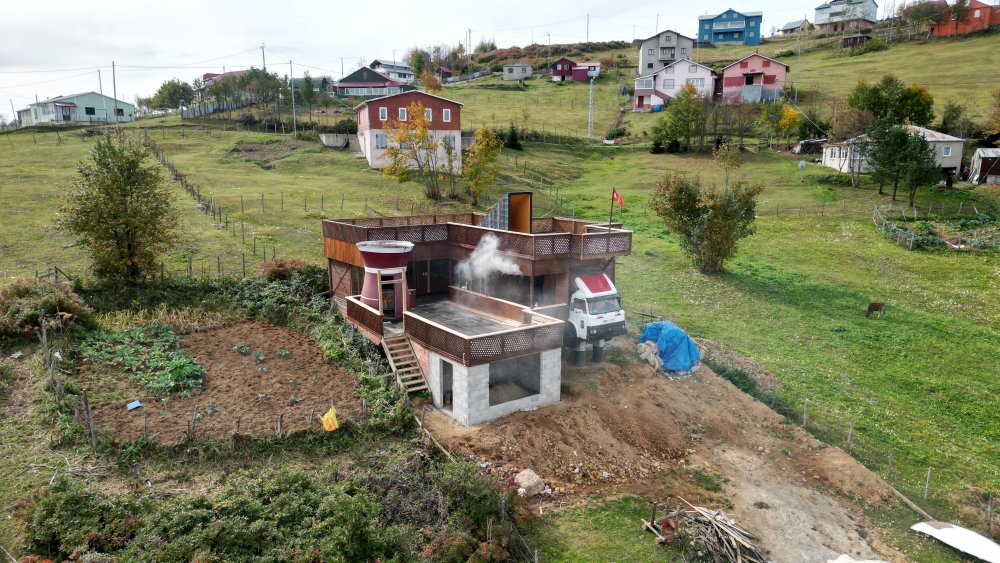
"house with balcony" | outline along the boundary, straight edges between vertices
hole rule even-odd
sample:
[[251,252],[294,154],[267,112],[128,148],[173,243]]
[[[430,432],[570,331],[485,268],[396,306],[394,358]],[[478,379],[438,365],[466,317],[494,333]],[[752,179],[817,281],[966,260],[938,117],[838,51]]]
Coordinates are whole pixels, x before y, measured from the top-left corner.
[[368,65],[368,68],[375,70],[386,76],[390,79],[402,84],[412,84],[415,79],[414,72],[410,66],[398,61],[378,59],[376,59]]
[[711,99],[714,95],[717,76],[712,68],[686,59],[676,61],[653,73],[636,78],[634,84],[634,102],[633,111],[651,111],[655,106],[668,104],[680,91],[687,84],[693,85],[699,96]]
[[695,39],[680,34],[671,30],[664,30],[653,36],[643,40],[640,46],[638,74],[643,75],[649,75],[674,62],[681,59],[690,59],[694,57]]
[[340,98],[372,98],[398,94],[403,92],[416,90],[414,86],[396,81],[381,73],[366,67],[362,67],[339,80],[331,86],[331,93]]
[[815,7],[814,23],[817,29],[822,32],[837,32],[872,28],[877,19],[877,12],[878,6],[875,0],[831,0]]
[[781,96],[785,86],[789,66],[779,61],[756,53],[737,61],[723,68],[722,73],[722,95],[726,98],[752,102],[775,100]]
[[632,233],[614,224],[555,217],[533,218],[531,192],[507,194],[487,213],[323,220],[324,252],[328,260],[330,291],[348,321],[385,350],[399,385],[408,391],[429,389],[434,405],[464,425],[482,424],[506,414],[557,402],[560,396],[561,353],[573,278],[603,273],[613,278],[616,257],[630,255]]
[[761,44],[762,34],[762,12],[740,12],[730,9],[719,14],[699,16],[698,21],[698,40],[703,43],[720,44],[742,44],[754,46]]

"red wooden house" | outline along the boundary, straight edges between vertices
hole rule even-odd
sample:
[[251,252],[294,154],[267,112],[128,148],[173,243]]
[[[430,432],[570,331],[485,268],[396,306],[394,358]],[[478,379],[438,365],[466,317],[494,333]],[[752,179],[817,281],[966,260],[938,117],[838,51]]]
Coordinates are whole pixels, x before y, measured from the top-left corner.
[[564,57],[559,59],[551,64],[552,75],[554,81],[564,81],[568,79],[572,80],[573,72],[573,68],[578,65],[573,61]]
[[[380,169],[388,166],[391,162],[384,154],[389,142],[387,134],[383,131],[385,124],[391,121],[407,121],[408,107],[416,101],[423,106],[428,123],[430,135],[438,145],[436,157],[443,164],[451,156],[455,170],[461,173],[461,103],[421,91],[409,91],[381,97],[366,101],[355,107],[358,126],[358,137],[361,151],[372,168]],[[446,142],[454,149],[451,155],[445,147]]]
[[781,62],[755,53],[723,68],[722,75],[722,95],[727,98],[738,98],[744,101],[755,102],[778,99],[784,89],[789,66]]
[[953,7],[949,6],[944,13],[941,23],[929,25],[929,31],[933,36],[952,36],[987,29],[993,25],[1000,25],[1000,6],[991,6],[978,0],[969,0],[967,13],[961,21],[955,21]]

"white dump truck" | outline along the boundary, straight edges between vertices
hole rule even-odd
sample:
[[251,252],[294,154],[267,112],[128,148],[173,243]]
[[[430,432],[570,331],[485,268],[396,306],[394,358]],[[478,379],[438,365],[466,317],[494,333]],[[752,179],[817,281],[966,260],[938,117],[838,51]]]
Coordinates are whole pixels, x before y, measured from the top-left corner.
[[622,307],[621,299],[614,284],[607,275],[601,274],[581,276],[574,279],[577,290],[572,295],[569,303],[565,339],[565,346],[575,347],[582,342],[596,342],[610,339],[615,336],[625,334],[625,313]]

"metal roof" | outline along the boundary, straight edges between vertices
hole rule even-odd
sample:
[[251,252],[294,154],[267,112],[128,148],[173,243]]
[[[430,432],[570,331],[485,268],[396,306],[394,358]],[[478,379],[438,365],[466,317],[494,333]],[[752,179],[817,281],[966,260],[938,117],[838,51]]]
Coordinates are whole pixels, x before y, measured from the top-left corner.
[[1000,158],[1000,148],[977,148],[973,155],[977,155],[981,157],[994,158]]
[[677,32],[673,30],[668,29],[659,32],[647,38],[642,40],[644,42],[656,38],[661,35],[665,33],[673,33],[679,37],[687,39],[691,41],[695,41],[695,39],[682,34]]
[[395,61],[379,59],[375,59],[371,64],[373,65],[377,63],[381,66],[395,70],[405,70],[412,71],[411,67],[400,61]]
[[913,125],[909,125],[905,127],[909,133],[919,135],[930,141],[965,141],[963,139],[939,132],[931,130],[926,128]]
[[801,20],[797,20],[786,24],[779,30],[782,31],[796,29],[809,21],[806,19]]
[[699,16],[698,20],[711,20],[716,18],[724,13],[731,11],[738,14],[742,15],[745,17],[762,17],[762,12],[758,11],[756,12],[740,12],[731,8],[722,12],[712,15]]
[[464,106],[464,104],[460,102],[432,94],[419,90],[412,90],[410,91],[402,92],[379,97],[364,101],[352,108],[356,110],[361,107],[374,102],[384,100],[390,98],[407,94],[419,94],[439,99],[448,102],[456,104],[460,106]]

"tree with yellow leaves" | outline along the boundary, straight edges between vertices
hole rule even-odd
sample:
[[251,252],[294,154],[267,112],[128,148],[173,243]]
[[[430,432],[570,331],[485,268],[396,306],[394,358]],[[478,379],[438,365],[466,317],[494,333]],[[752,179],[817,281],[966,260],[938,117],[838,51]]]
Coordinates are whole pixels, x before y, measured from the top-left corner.
[[481,126],[475,133],[473,145],[465,158],[464,174],[468,182],[467,193],[472,199],[472,203],[476,204],[480,198],[496,180],[499,164],[499,156],[503,143],[496,131],[485,126]]
[[429,93],[439,93],[442,87],[440,82],[433,72],[429,68],[425,68],[420,75],[420,80],[425,91]]
[[382,170],[385,175],[399,182],[414,180],[422,182],[425,187],[425,195],[430,199],[438,200],[441,196],[440,180],[455,168],[455,151],[442,149],[447,139],[439,139],[432,133],[425,107],[419,102],[413,102],[406,109],[404,120],[391,119],[382,126],[388,142],[384,154],[391,164]]
[[802,113],[795,108],[787,104],[785,104],[782,109],[781,116],[779,122],[779,131],[787,137],[798,130],[799,127],[802,120]]

